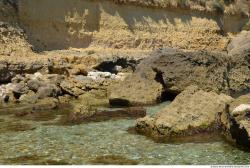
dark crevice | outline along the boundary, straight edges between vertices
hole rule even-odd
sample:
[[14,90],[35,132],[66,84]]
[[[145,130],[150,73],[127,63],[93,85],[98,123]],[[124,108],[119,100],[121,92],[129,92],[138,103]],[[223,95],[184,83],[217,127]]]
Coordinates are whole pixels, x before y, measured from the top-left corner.
[[131,106],[130,102],[129,101],[125,99],[118,98],[116,99],[111,99],[109,100],[109,104],[113,107],[127,107]]
[[166,83],[164,81],[163,76],[163,72],[158,71],[157,69],[153,69],[156,73],[155,77],[155,81],[156,81],[161,84],[163,88],[163,92],[162,92],[160,97],[158,99],[159,102],[169,101],[173,101],[175,98],[179,93],[169,90]]
[[121,71],[124,72],[134,72],[136,68],[136,67],[139,63],[139,61],[135,60],[129,60],[126,58],[117,58],[119,59],[109,61],[105,61],[101,63],[94,68],[95,69],[99,71],[106,72],[110,72],[116,74]]
[[230,131],[232,138],[235,139],[237,144],[243,146],[247,147],[248,151],[250,148],[250,142],[248,138],[248,133],[245,129],[244,127],[240,127],[240,126],[235,120],[233,117],[230,117],[230,121],[232,126],[231,125]]
[[13,97],[14,95],[15,99],[19,99],[20,98],[22,94],[21,93],[13,92]]

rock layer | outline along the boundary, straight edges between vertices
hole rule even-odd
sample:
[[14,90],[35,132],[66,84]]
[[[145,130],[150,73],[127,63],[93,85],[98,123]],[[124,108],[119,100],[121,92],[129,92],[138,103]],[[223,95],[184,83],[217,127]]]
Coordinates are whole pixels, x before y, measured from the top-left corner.
[[98,1],[93,1],[87,0],[83,1],[71,0],[65,0],[59,3],[55,0],[40,0],[35,2],[31,0],[19,0],[19,14],[21,24],[28,34],[30,42],[34,45],[37,50],[43,50],[66,49],[70,47],[76,48],[99,47],[125,49],[154,49],[167,46],[188,49],[225,50],[229,38],[222,36],[223,25],[235,25],[233,26],[228,26],[226,31],[239,31],[247,20],[243,18],[239,19],[237,18],[223,21],[223,17],[211,14],[207,14],[202,12],[190,11],[179,9],[160,9],[148,8],[126,4],[127,5],[115,4],[114,2],[102,0]]

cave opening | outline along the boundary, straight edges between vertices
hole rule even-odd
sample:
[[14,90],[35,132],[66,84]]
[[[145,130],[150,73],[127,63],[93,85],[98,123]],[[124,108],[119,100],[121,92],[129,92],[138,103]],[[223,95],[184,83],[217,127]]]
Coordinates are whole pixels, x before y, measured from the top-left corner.
[[119,73],[120,72],[134,72],[136,68],[136,64],[137,66],[139,63],[139,61],[135,60],[129,60],[126,58],[117,58],[116,60],[106,61],[104,61],[98,65],[93,69],[95,69],[99,71],[105,72],[109,72],[115,74]]

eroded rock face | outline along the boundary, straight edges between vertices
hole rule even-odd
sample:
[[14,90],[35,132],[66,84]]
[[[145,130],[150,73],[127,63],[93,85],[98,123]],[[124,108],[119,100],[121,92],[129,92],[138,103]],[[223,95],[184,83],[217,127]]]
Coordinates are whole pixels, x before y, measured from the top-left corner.
[[224,117],[223,124],[225,133],[230,140],[232,140],[238,144],[248,148],[249,150],[250,148],[250,94],[246,94],[246,95],[241,96],[233,101],[228,108]]
[[192,135],[198,133],[209,132],[218,129],[220,120],[220,115],[226,111],[226,105],[232,101],[232,97],[222,94],[219,95],[214,92],[207,92],[198,88],[197,86],[190,86],[184,91],[179,95],[178,95],[172,103],[158,113],[152,118],[148,117],[143,118],[137,120],[136,126],[136,130],[140,133],[148,135],[155,138],[168,138],[181,136],[188,135]]

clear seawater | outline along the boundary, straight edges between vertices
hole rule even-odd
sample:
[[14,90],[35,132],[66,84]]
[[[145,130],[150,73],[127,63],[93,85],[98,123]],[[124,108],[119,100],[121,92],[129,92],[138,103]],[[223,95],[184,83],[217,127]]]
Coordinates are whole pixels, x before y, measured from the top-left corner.
[[[250,164],[250,157],[249,153],[243,151],[229,144],[221,138],[211,136],[210,139],[203,142],[167,143],[158,143],[144,136],[128,132],[128,128],[135,126],[135,119],[108,120],[110,121],[84,123],[76,125],[69,125],[55,124],[62,114],[57,112],[51,116],[51,112],[40,118],[18,118],[11,114],[0,114],[0,164],[75,164],[79,165],[94,164],[159,164],[163,165],[190,164]],[[147,107],[147,113],[150,115],[169,104],[166,102],[157,106]]]

